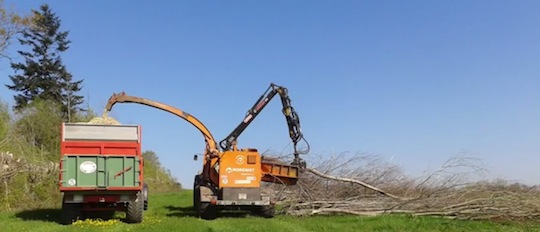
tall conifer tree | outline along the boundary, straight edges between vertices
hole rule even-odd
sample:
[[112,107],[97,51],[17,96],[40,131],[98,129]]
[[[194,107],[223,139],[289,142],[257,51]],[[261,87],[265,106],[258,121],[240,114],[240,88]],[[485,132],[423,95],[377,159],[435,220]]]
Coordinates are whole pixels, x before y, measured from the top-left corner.
[[24,57],[24,63],[11,63],[11,67],[17,71],[22,71],[22,73],[10,76],[12,84],[5,86],[18,93],[14,96],[15,103],[14,108],[17,111],[22,109],[36,100],[40,100],[51,101],[58,104],[61,108],[64,120],[69,120],[71,115],[84,110],[78,106],[83,103],[84,97],[77,94],[82,88],[81,84],[83,80],[74,81],[72,76],[63,63],[60,54],[68,49],[71,42],[68,38],[69,31],[60,31],[61,21],[57,15],[52,12],[48,5],[46,4],[40,6],[40,11],[33,10],[33,15],[35,20],[33,25],[22,33],[22,37],[19,41],[21,45],[27,45],[31,47],[31,51],[18,51],[18,53]]

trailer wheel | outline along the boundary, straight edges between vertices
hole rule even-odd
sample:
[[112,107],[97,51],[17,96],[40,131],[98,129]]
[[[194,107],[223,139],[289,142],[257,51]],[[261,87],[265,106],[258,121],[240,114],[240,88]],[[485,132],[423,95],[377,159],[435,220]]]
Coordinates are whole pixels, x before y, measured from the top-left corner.
[[75,203],[67,203],[63,202],[62,204],[61,219],[61,224],[68,225],[69,225],[81,218],[81,208],[79,204]]
[[143,189],[141,190],[143,190],[144,200],[144,210],[147,210],[148,208],[148,186],[145,182],[143,185]]
[[141,223],[143,219],[144,205],[144,197],[142,192],[138,192],[137,195],[136,199],[129,202],[127,207],[126,216],[126,222],[131,223]]

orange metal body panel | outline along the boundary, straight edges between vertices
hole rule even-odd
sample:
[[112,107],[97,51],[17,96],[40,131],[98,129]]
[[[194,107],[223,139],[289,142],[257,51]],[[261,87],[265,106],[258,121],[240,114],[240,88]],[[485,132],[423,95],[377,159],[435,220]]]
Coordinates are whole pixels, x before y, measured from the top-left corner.
[[263,176],[261,181],[279,183],[289,185],[293,185],[297,183],[299,169],[295,166],[285,164],[269,163],[261,163],[261,169]]
[[[252,149],[248,150],[227,151],[222,153],[220,160],[219,187],[221,188],[228,187],[260,187],[260,183],[262,175],[261,171],[260,156],[256,150]],[[248,162],[248,158],[251,162]]]

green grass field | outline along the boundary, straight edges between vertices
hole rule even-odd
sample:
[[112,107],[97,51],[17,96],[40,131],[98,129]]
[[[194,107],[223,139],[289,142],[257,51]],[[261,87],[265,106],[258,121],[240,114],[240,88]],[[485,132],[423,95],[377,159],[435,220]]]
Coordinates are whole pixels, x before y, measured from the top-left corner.
[[422,231],[540,231],[540,223],[524,222],[517,223],[503,222],[497,222],[462,221],[421,217],[397,216],[363,217],[351,216],[332,216],[296,217],[279,215],[272,219],[268,219],[242,214],[226,214],[214,220],[210,221],[195,218],[191,209],[192,191],[184,191],[180,193],[152,194],[149,200],[149,210],[145,212],[144,222],[140,224],[127,224],[121,221],[124,215],[120,213],[116,214],[117,219],[103,222],[95,221],[80,221],[72,225],[67,226],[58,224],[60,209],[40,209],[15,213],[0,213],[0,231],[138,231],[251,231],[270,231],[274,232],[297,231]]

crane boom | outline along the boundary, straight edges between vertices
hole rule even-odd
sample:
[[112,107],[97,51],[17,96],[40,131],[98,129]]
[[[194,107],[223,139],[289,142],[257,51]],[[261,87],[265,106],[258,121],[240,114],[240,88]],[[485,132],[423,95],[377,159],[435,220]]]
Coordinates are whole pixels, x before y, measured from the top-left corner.
[[297,143],[304,138],[300,128],[300,121],[296,112],[292,106],[291,101],[289,97],[287,88],[271,83],[269,87],[246,114],[246,116],[242,122],[224,139],[220,141],[220,145],[223,150],[230,150],[237,139],[241,134],[258,115],[266,106],[271,101],[275,95],[279,94],[283,106],[282,111],[285,117],[289,131],[289,135],[293,143],[295,156],[301,153],[297,149]]
[[197,128],[201,132],[204,137],[207,146],[207,150],[208,154],[220,152],[217,149],[217,143],[211,133],[205,125],[195,117],[188,113],[179,109],[159,102],[144,98],[127,95],[125,92],[117,94],[113,94],[109,99],[105,108],[104,116],[108,115],[107,114],[112,108],[116,103],[136,103],[145,105],[159,109],[173,114],[180,117],[188,122]]

